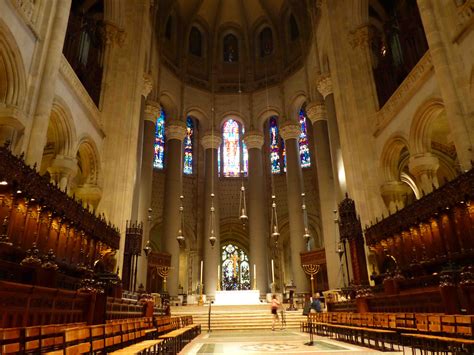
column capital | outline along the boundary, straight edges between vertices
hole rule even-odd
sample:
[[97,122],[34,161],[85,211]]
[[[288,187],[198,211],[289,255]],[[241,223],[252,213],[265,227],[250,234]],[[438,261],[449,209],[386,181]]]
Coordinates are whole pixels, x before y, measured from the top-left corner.
[[258,131],[250,131],[246,132],[243,138],[246,144],[248,149],[252,149],[256,148],[257,149],[261,149],[263,145],[264,141],[264,138],[262,133]]
[[370,44],[374,35],[374,30],[372,26],[373,25],[364,25],[354,30],[349,33],[349,42],[351,45],[353,49],[358,48],[364,49],[369,47]]
[[288,120],[287,119],[280,127],[280,133],[281,137],[285,140],[285,142],[290,139],[298,139],[299,136],[301,132],[301,129],[298,123]]
[[317,121],[326,120],[327,120],[327,115],[325,105],[323,102],[317,101],[311,101],[306,107],[306,112],[307,116],[311,121],[314,125]]
[[142,94],[146,99],[153,88],[153,78],[151,74],[151,73],[144,72],[143,75],[142,92]]
[[76,172],[77,168],[77,159],[74,157],[66,156],[58,154],[52,162],[51,166],[47,169],[49,170],[50,174],[56,173],[67,174],[73,174]]
[[168,121],[170,122],[165,125],[165,136],[167,140],[171,140],[174,139],[182,141],[186,135],[186,124],[182,121],[178,120],[174,120],[172,121]]
[[428,153],[423,153],[414,155],[410,157],[409,162],[409,169],[410,173],[417,177],[425,173],[429,173],[436,172],[439,166],[439,161],[437,157],[432,155],[433,154],[426,152]]
[[125,31],[113,23],[109,22],[105,22],[102,28],[101,34],[103,39],[104,43],[109,46],[113,46],[115,44],[119,45],[121,47],[123,44],[125,40]]
[[156,119],[158,118],[161,113],[161,108],[160,104],[154,101],[148,100],[146,102],[144,119],[156,123]]
[[211,132],[207,132],[201,139],[201,143],[203,147],[205,150],[210,149],[218,149],[222,142],[222,138],[214,133],[213,135]]
[[317,80],[317,88],[324,98],[333,93],[333,89],[331,76],[330,73],[324,73],[326,74],[321,74]]

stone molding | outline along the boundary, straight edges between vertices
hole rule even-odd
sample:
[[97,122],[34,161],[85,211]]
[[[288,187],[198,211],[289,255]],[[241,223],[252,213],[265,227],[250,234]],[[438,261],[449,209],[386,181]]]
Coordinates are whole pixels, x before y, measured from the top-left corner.
[[306,107],[306,111],[307,117],[311,120],[312,124],[314,124],[319,121],[326,120],[327,120],[327,114],[325,104],[322,102],[314,101],[309,103]]
[[37,26],[37,20],[39,13],[39,2],[32,0],[10,0],[13,6],[17,11],[23,19],[26,24],[32,31],[36,38],[39,38],[39,32]]
[[215,134],[210,133],[206,133],[201,139],[201,143],[203,147],[205,150],[210,149],[217,149],[221,145],[222,141],[221,137]]
[[264,139],[263,134],[257,131],[250,131],[246,133],[245,134],[243,138],[248,149],[261,149],[264,143]]
[[426,81],[431,73],[433,73],[433,65],[431,56],[429,49],[415,66],[385,104],[375,115],[376,122],[374,136],[378,136],[390,123],[400,111]]
[[161,107],[159,103],[149,100],[146,101],[144,119],[151,122],[156,123],[156,120],[159,116],[161,112]]
[[153,78],[151,74],[152,73],[148,73],[144,72],[143,75],[142,92],[142,94],[146,99],[151,91],[152,91],[153,87]]
[[333,89],[331,76],[330,73],[324,73],[326,74],[321,74],[317,80],[317,88],[324,98],[333,93]]
[[301,132],[301,130],[300,126],[296,122],[290,121],[285,121],[280,127],[280,134],[282,138],[286,141],[292,139],[298,139],[299,136]]
[[452,42],[458,42],[464,34],[468,33],[469,29],[473,22],[474,8],[474,0],[467,0],[466,2],[457,8],[457,23],[456,28],[455,35]]
[[74,71],[65,57],[62,55],[60,66],[60,72],[73,90],[79,99],[79,100],[85,108],[89,115],[86,115],[89,119],[94,127],[98,130],[101,137],[106,137],[102,129],[102,125],[101,116],[100,112],[82,84]]
[[165,134],[166,140],[170,140],[174,139],[182,141],[185,138],[187,129],[186,130],[186,125],[183,121],[175,120],[174,120],[165,125]]

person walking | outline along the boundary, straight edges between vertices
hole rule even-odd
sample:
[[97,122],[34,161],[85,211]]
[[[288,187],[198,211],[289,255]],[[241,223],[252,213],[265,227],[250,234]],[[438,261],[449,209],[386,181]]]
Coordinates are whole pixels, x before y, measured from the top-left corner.
[[279,322],[278,309],[281,305],[281,304],[276,297],[276,295],[272,295],[271,308],[271,312],[273,317],[272,324],[272,331],[276,330],[275,329],[275,323],[278,323]]

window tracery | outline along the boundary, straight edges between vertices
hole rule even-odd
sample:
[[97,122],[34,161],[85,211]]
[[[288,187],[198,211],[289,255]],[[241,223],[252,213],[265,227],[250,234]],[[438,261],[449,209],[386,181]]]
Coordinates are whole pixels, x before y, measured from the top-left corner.
[[218,172],[222,171],[223,177],[236,177],[241,176],[242,172],[246,176],[248,169],[248,151],[246,146],[242,139],[244,132],[244,128],[235,119],[229,119],[223,124],[222,135],[222,148],[219,148],[218,165],[219,165]]
[[193,149],[194,127],[194,123],[192,118],[188,116],[186,122],[186,135],[183,143],[184,145],[184,160],[183,158],[184,165],[183,170],[184,174],[191,175],[193,172]]
[[231,243],[222,247],[222,273],[221,277],[223,290],[250,290],[250,267],[247,254],[237,246]]
[[309,143],[307,133],[307,120],[305,108],[301,108],[299,115],[299,120],[301,131],[298,142],[299,144],[299,149],[301,165],[302,168],[311,167],[311,162],[309,150]]

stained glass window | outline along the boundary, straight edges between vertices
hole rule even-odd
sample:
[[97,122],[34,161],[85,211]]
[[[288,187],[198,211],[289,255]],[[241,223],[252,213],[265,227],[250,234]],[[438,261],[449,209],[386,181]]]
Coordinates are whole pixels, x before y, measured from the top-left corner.
[[280,161],[280,142],[278,126],[276,117],[271,117],[269,122],[270,138],[270,150],[271,172],[274,174],[281,172]]
[[193,145],[194,123],[192,117],[187,117],[186,124],[186,135],[183,143],[184,145],[184,166],[183,170],[185,174],[193,174]]
[[307,135],[307,122],[306,113],[303,107],[299,114],[299,119],[301,130],[299,138],[299,148],[301,164],[301,168],[310,167],[311,165],[309,149],[309,143]]
[[281,139],[281,145],[282,159],[283,171],[286,172],[286,162],[287,164],[286,150],[285,143],[283,139]]
[[163,109],[161,109],[160,116],[156,119],[155,133],[154,152],[153,167],[159,169],[164,169],[164,159],[165,137],[165,123],[166,115]]
[[224,177],[239,177],[242,171],[245,176],[248,171],[248,151],[246,146],[242,139],[244,131],[243,127],[234,119],[228,119],[223,126],[223,136],[222,151],[219,147],[218,166],[219,164],[219,173],[222,171]]
[[247,254],[237,246],[232,244],[228,244],[222,247],[222,273],[219,278],[222,280],[222,290],[250,290],[250,267]]

